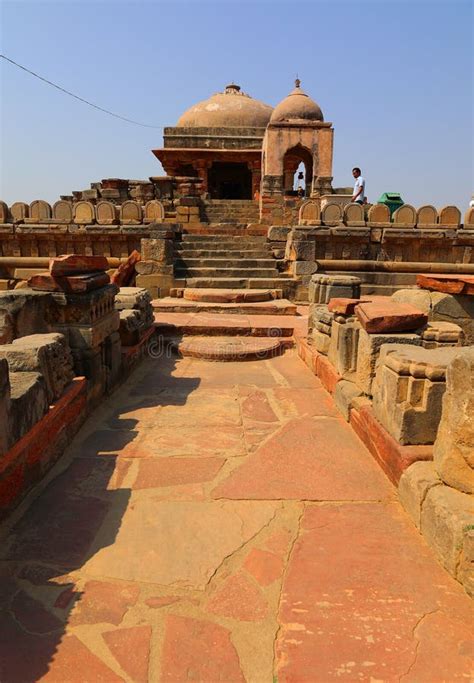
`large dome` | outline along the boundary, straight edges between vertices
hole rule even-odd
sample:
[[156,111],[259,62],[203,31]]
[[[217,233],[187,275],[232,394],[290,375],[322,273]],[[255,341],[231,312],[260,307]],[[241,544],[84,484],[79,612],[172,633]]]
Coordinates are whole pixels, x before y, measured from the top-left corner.
[[273,111],[270,121],[270,123],[289,122],[294,122],[303,120],[312,121],[324,121],[323,115],[319,105],[315,102],[301,89],[299,79],[296,79],[294,89],[285,99],[281,101]]
[[226,87],[224,92],[215,94],[208,99],[198,103],[186,111],[179,119],[177,123],[177,127],[206,127],[210,128],[227,127],[266,127],[273,111],[272,107],[257,100],[242,92],[238,85],[231,84]]

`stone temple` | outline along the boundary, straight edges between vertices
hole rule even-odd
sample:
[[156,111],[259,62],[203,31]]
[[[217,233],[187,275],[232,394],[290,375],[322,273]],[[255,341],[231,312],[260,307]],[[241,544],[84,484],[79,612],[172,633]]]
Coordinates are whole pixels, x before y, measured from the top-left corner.
[[472,678],[474,561],[474,208],[424,206],[351,203],[351,189],[333,186],[333,126],[297,80],[294,89],[274,108],[245,94],[234,84],[188,109],[164,134],[163,147],[152,150],[167,174],[142,180],[109,177],[55,201],[0,203],[0,668],[0,682],[78,681],[227,681],[451,681]]
[[331,191],[333,130],[332,124],[325,122],[320,107],[302,89],[297,79],[294,90],[274,109],[242,92],[240,86],[231,84],[223,91],[193,106],[180,117],[175,127],[164,128],[164,147],[153,151],[170,177],[190,176],[198,180],[200,193],[211,199],[251,200],[261,194],[263,198],[278,195],[292,196],[294,175],[301,162],[305,167],[305,196],[316,196]]

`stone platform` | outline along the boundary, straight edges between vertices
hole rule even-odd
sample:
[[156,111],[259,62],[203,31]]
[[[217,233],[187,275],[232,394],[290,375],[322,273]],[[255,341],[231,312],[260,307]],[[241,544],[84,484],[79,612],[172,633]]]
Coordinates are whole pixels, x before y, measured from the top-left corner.
[[291,337],[298,322],[295,316],[267,315],[234,315],[195,313],[155,313],[155,331],[164,336],[191,335],[205,335],[209,336],[226,335],[257,337]]
[[398,502],[396,492],[310,370],[289,350],[283,356],[257,362],[217,364],[189,358],[150,357],[87,421],[56,468],[3,529],[0,539],[0,681],[104,681],[115,683],[135,681],[278,682],[299,681],[464,681],[472,669],[473,604],[460,585],[441,567]]
[[271,301],[231,303],[219,303],[195,301],[190,301],[180,298],[168,297],[152,301],[153,307],[155,312],[165,312],[188,313],[195,312],[216,313],[246,315],[295,315],[296,309],[296,305],[285,299],[278,299]]
[[260,360],[278,355],[284,350],[284,343],[279,338],[263,337],[256,338],[229,336],[210,337],[196,336],[189,336],[184,339],[170,339],[170,347],[175,349],[181,357],[191,357],[217,361],[239,361]]

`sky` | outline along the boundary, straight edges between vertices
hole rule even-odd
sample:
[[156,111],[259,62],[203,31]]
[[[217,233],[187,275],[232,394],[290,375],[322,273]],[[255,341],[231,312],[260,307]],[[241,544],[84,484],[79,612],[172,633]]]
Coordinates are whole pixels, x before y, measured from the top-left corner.
[[416,206],[456,204],[464,211],[474,190],[473,73],[474,69],[473,0],[369,1],[259,0],[176,0],[168,2],[140,0],[56,1],[0,0],[1,53],[75,94],[117,114],[157,128],[134,126],[83,104],[0,59],[0,198],[9,203],[43,198],[50,202],[107,177],[143,179],[164,173],[150,149],[162,146],[162,126],[173,125],[186,109],[235,81],[247,94],[274,106],[291,91],[297,73],[304,89],[320,106],[326,120],[334,123],[334,187],[352,185],[351,168],[361,166],[369,201],[376,201],[383,191],[401,192],[404,201]]

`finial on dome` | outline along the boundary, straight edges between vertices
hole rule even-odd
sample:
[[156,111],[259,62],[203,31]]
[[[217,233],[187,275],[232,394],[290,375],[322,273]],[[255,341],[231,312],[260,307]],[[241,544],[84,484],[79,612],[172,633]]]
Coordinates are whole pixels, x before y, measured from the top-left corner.
[[298,88],[300,87],[301,82],[299,78],[298,79],[298,75],[295,80],[295,87]]
[[239,93],[241,89],[239,85],[235,84],[232,80],[232,83],[227,85],[225,88],[225,92],[226,94],[230,94]]

